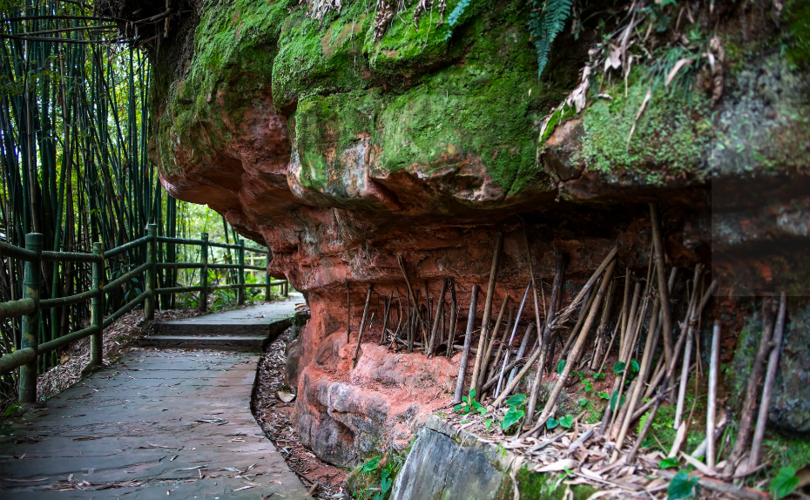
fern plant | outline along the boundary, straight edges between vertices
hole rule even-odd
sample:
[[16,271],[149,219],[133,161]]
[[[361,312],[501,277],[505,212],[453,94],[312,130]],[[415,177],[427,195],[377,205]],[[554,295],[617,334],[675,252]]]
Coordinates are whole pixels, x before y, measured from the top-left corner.
[[449,39],[452,35],[452,29],[458,24],[460,19],[466,10],[469,6],[472,0],[461,0],[455,7],[451,12],[448,17],[447,22],[449,29],[444,39]]
[[538,71],[538,79],[542,74],[544,69],[548,62],[548,58],[553,41],[562,31],[571,13],[573,0],[532,0],[532,12],[528,24],[529,31],[534,39],[534,45],[537,53]]

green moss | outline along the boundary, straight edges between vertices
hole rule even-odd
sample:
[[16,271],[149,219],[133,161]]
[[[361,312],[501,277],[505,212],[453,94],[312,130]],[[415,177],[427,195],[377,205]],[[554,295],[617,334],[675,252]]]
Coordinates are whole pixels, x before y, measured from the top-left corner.
[[[613,100],[599,99],[583,115],[584,136],[578,160],[585,163],[590,170],[602,173],[610,177],[631,176],[634,181],[656,186],[664,185],[666,176],[691,176],[702,178],[706,172],[706,163],[703,158],[712,135],[708,100],[700,96],[681,93],[667,93],[662,85],[654,91],[637,123],[635,119],[649,89],[649,83],[639,78],[635,83],[630,85],[625,98],[623,86],[612,89]],[[631,138],[634,123],[636,128]]]
[[383,150],[376,166],[384,171],[393,172],[416,165],[428,174],[437,168],[471,161],[482,164],[498,186],[508,193],[517,192],[529,181],[540,174],[535,165],[535,149],[536,133],[532,126],[540,119],[539,109],[544,101],[536,77],[536,62],[530,49],[528,33],[520,20],[526,13],[512,3],[512,10],[505,10],[488,17],[477,17],[470,26],[465,38],[476,41],[468,48],[464,64],[425,77],[414,87],[396,97],[382,113],[379,126],[372,141]]
[[203,14],[195,31],[194,54],[189,63],[184,79],[175,82],[169,91],[167,106],[159,120],[156,147],[162,169],[170,173],[179,167],[174,164],[173,150],[176,143],[182,143],[185,150],[193,152],[193,156],[184,160],[184,167],[195,164],[214,150],[224,147],[231,139],[236,126],[241,120],[246,110],[255,106],[255,102],[266,94],[271,77],[280,25],[295,2],[291,0],[279,0],[275,2],[253,2],[249,0],[236,0],[232,2],[207,3],[201,10]]
[[[562,478],[556,474],[538,473],[533,472],[524,466],[516,475],[521,500],[561,500],[565,498],[571,498],[565,495],[568,487],[562,483]],[[569,488],[575,500],[582,500],[587,498],[597,491],[595,488],[584,485],[577,485]]]
[[[373,27],[370,27],[363,49],[369,60],[372,71],[382,75],[396,74],[411,77],[417,72],[460,56],[463,49],[458,43],[451,51],[450,44],[450,27],[445,23],[439,25],[440,17],[436,9],[423,14],[416,24],[413,19],[417,5],[416,1],[404,12],[400,13],[380,40],[373,40]],[[448,13],[457,2],[451,1],[447,7]]]
[[277,107],[284,107],[310,96],[321,93],[347,92],[369,86],[371,76],[362,48],[374,15],[367,2],[358,0],[344,4],[341,14],[331,13],[321,22],[308,17],[303,9],[295,10],[284,22],[278,43],[279,51],[273,69],[272,79],[273,93]]
[[325,190],[331,178],[350,166],[344,164],[340,153],[351,147],[364,138],[368,138],[374,130],[377,116],[384,102],[379,89],[373,89],[369,91],[356,91],[343,94],[310,97],[300,102],[296,114],[295,133],[301,165],[300,180],[306,188],[316,190]]
[[810,62],[810,3],[800,0],[789,0],[785,5],[783,12],[783,17],[787,21],[789,28],[787,31],[788,35],[785,42],[785,46],[788,58],[796,65],[802,67],[807,67]]

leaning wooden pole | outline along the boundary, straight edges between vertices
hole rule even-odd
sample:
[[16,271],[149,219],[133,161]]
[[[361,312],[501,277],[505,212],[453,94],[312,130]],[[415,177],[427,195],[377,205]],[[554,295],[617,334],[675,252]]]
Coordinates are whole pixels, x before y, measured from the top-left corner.
[[478,293],[479,289],[478,285],[474,285],[472,289],[464,346],[459,366],[459,371],[454,398],[454,403],[457,404],[462,401],[464,382],[469,355],[470,351],[475,320]]
[[346,286],[347,306],[346,305],[347,311],[347,344],[350,340],[351,324],[351,304],[350,289],[350,285],[347,280]]
[[[500,311],[496,320],[484,355],[482,359],[482,363],[479,374],[478,387],[482,387],[482,386],[486,380],[487,370],[490,364],[491,355],[498,332],[501,327],[502,320],[510,298],[510,296],[506,295],[502,303]],[[481,392],[479,396],[483,396],[483,392]]]
[[651,223],[652,227],[656,269],[661,308],[665,358],[667,363],[670,363],[673,355],[673,347],[672,326],[670,300],[665,267],[662,235],[658,207],[653,203],[650,204]]
[[497,275],[497,271],[503,240],[503,234],[499,231],[496,241],[492,260],[484,311],[482,320],[478,346],[471,381],[471,387],[475,389],[476,393],[480,393],[479,386],[479,374],[489,332],[491,311]]
[[433,320],[433,324],[428,344],[425,352],[429,357],[433,357],[434,345],[439,327],[441,314],[442,306],[444,302],[448,286],[448,279],[444,279],[443,281],[439,299],[436,304],[436,312]]
[[[404,261],[401,254],[397,256],[399,266],[405,280],[409,296],[413,302],[414,316],[415,314],[417,322],[420,326],[424,338],[428,338],[425,331],[425,325],[419,316],[419,307],[418,298],[412,286],[405,267]],[[415,333],[411,327],[409,352],[412,352],[412,343]]]
[[750,440],[753,422],[753,416],[765,363],[769,351],[771,338],[773,331],[773,323],[772,302],[770,298],[764,298],[763,303],[763,327],[759,345],[749,377],[744,402],[741,413],[736,441],[728,460],[725,472],[730,473],[734,472]]
[[546,317],[546,324],[543,330],[539,346],[543,351],[541,354],[540,359],[533,383],[526,412],[525,428],[531,426],[539,392],[542,382],[543,372],[549,350],[549,342],[551,330],[550,325],[555,319],[557,299],[561,293],[562,282],[564,274],[566,262],[566,258],[565,254],[561,252],[557,252],[556,257],[556,266],[550,305]]
[[721,327],[721,322],[717,319],[714,324],[711,344],[710,365],[708,385],[707,406],[707,415],[706,438],[707,445],[706,458],[707,465],[711,468],[715,467],[716,458],[715,439],[717,378],[719,367],[719,347]]
[[579,356],[580,352],[584,346],[589,331],[600,309],[597,305],[601,303],[604,297],[608,283],[610,283],[613,272],[616,266],[616,261],[614,258],[608,265],[597,293],[596,299],[580,332],[578,338],[567,359],[567,362],[559,378],[551,392],[542,413],[537,422],[536,426],[530,430],[528,434],[531,435],[540,430],[551,415],[552,409],[556,406],[558,398],[569,375],[573,369],[574,362]]
[[449,327],[446,356],[448,360],[453,356],[455,336],[458,318],[458,306],[456,294],[456,287],[454,278],[450,278],[451,305],[451,309],[449,323]]
[[[652,406],[644,425],[639,432],[635,443],[625,460],[626,464],[633,462],[653,423],[658,410],[670,391],[669,385],[675,370],[678,358],[678,354],[684,343],[688,332],[682,332],[673,350],[673,358],[666,368],[663,381],[654,400],[650,402]],[[696,311],[691,317],[688,329],[694,328],[698,318],[702,317],[702,312],[718,285],[714,280],[704,294]]]
[[362,337],[366,323],[368,313],[373,289],[373,285],[370,285],[368,289],[362,317],[358,335],[357,343],[352,360],[352,370],[356,366],[360,348],[362,341]]
[[785,326],[786,316],[786,296],[783,291],[780,296],[779,310],[773,337],[771,343],[771,347],[759,410],[750,455],[748,466],[748,470],[754,470],[758,465],[762,442],[764,436],[770,403],[770,399],[773,385],[776,375]]

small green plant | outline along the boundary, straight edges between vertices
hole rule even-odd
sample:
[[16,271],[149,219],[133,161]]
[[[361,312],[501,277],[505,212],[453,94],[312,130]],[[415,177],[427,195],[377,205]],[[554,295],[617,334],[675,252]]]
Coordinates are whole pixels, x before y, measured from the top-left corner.
[[660,460],[658,466],[661,469],[667,469],[671,468],[678,467],[679,463],[678,459],[674,457],[671,457]]
[[680,470],[671,481],[667,489],[668,500],[676,500],[694,497],[697,489],[698,478],[690,478],[688,473],[684,470]]
[[[376,456],[372,458],[360,467],[359,475],[367,477],[367,481],[362,489],[354,493],[357,498],[363,500],[385,500],[390,494],[394,478],[404,463],[404,457],[388,455],[384,462],[381,456]],[[381,461],[383,465],[381,468]]]
[[9,406],[5,409],[3,413],[3,417],[9,417],[16,416],[22,412],[23,407],[20,403],[16,403]]
[[774,478],[770,481],[770,491],[774,499],[778,500],[792,493],[800,482],[796,474],[796,469],[789,466],[787,467],[782,467]]
[[564,370],[566,364],[566,360],[562,359],[560,359],[557,364],[556,369],[556,370],[558,374],[562,374]]
[[509,408],[501,423],[501,429],[506,432],[514,425],[520,421],[525,415],[525,411],[520,408],[525,402],[526,396],[522,394],[515,394],[506,401],[506,404]]
[[477,411],[482,415],[486,415],[486,408],[481,405],[480,403],[475,400],[475,389],[471,389],[469,395],[462,397],[462,403],[455,406],[453,411],[460,412],[465,415],[466,415],[472,412]]
[[570,428],[573,424],[573,418],[571,415],[567,415],[559,419],[557,419],[552,417],[548,419],[546,423],[546,427],[550,430],[560,426],[566,429]]
[[[619,400],[619,391],[615,391],[610,397],[610,407],[612,412],[616,412],[626,401],[626,397],[623,393]],[[618,406],[616,405],[618,400]]]
[[603,373],[597,372],[593,374],[593,376],[594,380],[598,380],[597,381],[606,379],[605,378],[605,376]]

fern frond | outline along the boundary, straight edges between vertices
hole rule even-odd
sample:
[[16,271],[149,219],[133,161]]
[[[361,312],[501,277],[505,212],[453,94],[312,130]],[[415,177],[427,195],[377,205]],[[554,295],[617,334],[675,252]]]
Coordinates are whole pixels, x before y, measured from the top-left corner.
[[447,21],[450,28],[455,27],[461,17],[464,13],[467,8],[470,4],[472,0],[461,0],[455,7],[449,16]]
[[547,64],[552,44],[555,39],[563,30],[571,12],[573,0],[532,0],[533,9],[527,25],[534,40],[535,49],[537,53],[538,71],[538,79],[542,74],[544,69]]

